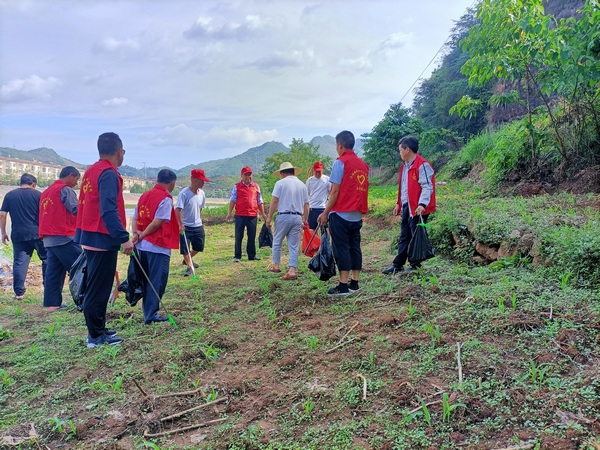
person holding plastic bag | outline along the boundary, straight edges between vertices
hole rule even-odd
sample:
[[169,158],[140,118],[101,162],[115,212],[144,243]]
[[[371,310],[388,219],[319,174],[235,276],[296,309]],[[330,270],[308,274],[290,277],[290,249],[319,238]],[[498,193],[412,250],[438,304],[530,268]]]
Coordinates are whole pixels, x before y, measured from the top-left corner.
[[167,286],[169,275],[169,267],[172,249],[178,249],[180,245],[179,225],[173,205],[173,199],[171,193],[174,189],[177,178],[176,174],[170,169],[161,169],[157,175],[157,181],[153,188],[143,194],[140,198],[134,212],[132,224],[133,234],[137,236],[137,258],[148,279],[142,278],[143,300],[142,307],[144,315],[144,324],[148,324],[164,322],[168,320],[167,316],[159,314],[160,302]]
[[353,152],[355,141],[354,135],[349,131],[342,131],[336,137],[336,150],[339,156],[333,165],[330,177],[331,189],[328,202],[323,213],[319,215],[317,220],[320,225],[326,225],[329,221],[329,228],[332,241],[333,253],[338,266],[339,274],[339,281],[338,285],[328,290],[328,296],[345,296],[360,289],[358,283],[362,265],[361,236],[362,218],[368,211],[369,166]]
[[401,215],[400,230],[400,236],[397,255],[389,268],[385,269],[382,273],[388,275],[404,271],[412,271],[418,269],[421,261],[409,261],[410,265],[405,270],[404,266],[407,262],[410,243],[419,223],[426,224],[429,214],[436,211],[435,178],[433,169],[429,162],[418,154],[419,143],[415,137],[405,136],[399,142],[399,152],[402,163],[399,169],[398,194],[397,203],[393,210],[394,215]]

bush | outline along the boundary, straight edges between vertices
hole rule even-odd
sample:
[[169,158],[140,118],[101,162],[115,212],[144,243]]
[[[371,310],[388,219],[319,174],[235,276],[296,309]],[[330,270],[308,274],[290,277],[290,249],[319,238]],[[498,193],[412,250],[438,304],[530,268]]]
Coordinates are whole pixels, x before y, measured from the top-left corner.
[[489,188],[496,188],[506,179],[509,172],[518,168],[518,164],[525,164],[530,157],[527,147],[527,132],[521,122],[514,122],[504,126],[499,130],[491,135],[493,138],[493,143],[484,159],[486,168],[483,174],[486,183]]
[[541,254],[552,262],[553,269],[559,277],[570,272],[578,277],[581,283],[587,283],[596,284],[600,283],[600,236],[598,232],[600,221],[595,220],[586,223],[580,227],[573,226],[553,227],[548,228],[541,236]]
[[486,156],[488,152],[493,145],[494,141],[494,133],[486,132],[471,139],[466,146],[462,148],[460,152],[449,165],[450,177],[457,179],[461,179],[468,175],[474,165],[482,161]]

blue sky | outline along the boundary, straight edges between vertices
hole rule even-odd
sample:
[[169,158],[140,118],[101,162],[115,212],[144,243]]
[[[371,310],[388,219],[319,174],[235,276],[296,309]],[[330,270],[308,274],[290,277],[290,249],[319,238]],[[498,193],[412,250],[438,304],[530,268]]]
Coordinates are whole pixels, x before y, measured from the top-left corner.
[[[373,128],[391,105],[401,100],[447,38],[454,23],[474,4],[473,0],[426,0],[418,2],[405,0],[331,0],[316,2],[297,0],[219,0],[84,0],[0,0],[0,146],[29,150],[44,145],[77,162],[89,164],[97,160],[96,139],[105,130],[119,133],[127,151],[125,163],[136,167],[166,165],[174,168],[242,153],[249,148],[273,140],[289,145],[293,138],[309,139],[318,135],[333,135],[346,128],[357,136]],[[402,102],[410,107],[413,95],[411,91]],[[423,76],[427,77],[435,65],[431,65]]]

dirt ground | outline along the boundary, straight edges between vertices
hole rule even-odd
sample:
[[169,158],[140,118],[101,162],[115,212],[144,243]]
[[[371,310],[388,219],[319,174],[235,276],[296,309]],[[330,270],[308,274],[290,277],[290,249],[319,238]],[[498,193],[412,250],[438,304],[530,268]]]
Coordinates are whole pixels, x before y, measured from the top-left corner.
[[[426,286],[410,279],[397,278],[388,293],[373,296],[365,292],[348,303],[337,303],[314,292],[290,297],[285,282],[273,277],[268,289],[276,318],[253,313],[264,301],[261,291],[246,291],[235,303],[203,302],[206,316],[236,315],[228,327],[213,327],[210,344],[222,350],[217,360],[211,361],[205,349],[184,344],[170,360],[157,360],[136,368],[139,387],[127,382],[127,400],[116,404],[103,415],[90,412],[88,394],[69,391],[76,397],[77,408],[69,413],[76,424],[76,438],[65,442],[57,432],[44,435],[45,448],[84,448],[123,450],[139,448],[141,440],[161,439],[165,448],[196,448],[210,443],[211,448],[228,448],[228,441],[256,429],[256,437],[245,441],[250,450],[282,438],[282,418],[297,420],[291,430],[300,442],[312,427],[326,434],[328,427],[364,422],[347,446],[321,448],[372,448],[373,437],[381,437],[379,448],[438,448],[487,449],[510,448],[516,436],[524,444],[537,436],[521,411],[537,409],[536,418],[549,417],[547,424],[575,423],[578,427],[567,427],[564,436],[542,435],[540,449],[553,450],[578,449],[590,435],[600,436],[600,419],[581,412],[562,411],[553,391],[543,388],[533,391],[513,385],[516,361],[509,352],[517,335],[544,328],[546,321],[540,312],[526,309],[506,317],[499,315],[490,322],[494,333],[478,338],[480,347],[507,349],[503,358],[492,363],[484,358],[465,361],[465,375],[484,384],[489,380],[502,380],[503,401],[495,408],[475,394],[465,394],[451,388],[457,374],[455,342],[465,341],[465,324],[442,312],[447,308],[457,308],[469,300],[461,289],[448,292],[435,285]],[[599,317],[575,313],[567,317],[576,327],[561,330],[547,351],[534,355],[536,364],[568,363],[565,376],[575,372],[598,390],[599,355],[585,349],[598,348]],[[441,394],[447,393],[451,402],[462,402],[466,407],[457,409],[450,443],[425,446],[394,447],[386,437],[386,428],[372,417],[385,417],[387,421],[401,423],[406,417],[402,411],[419,409],[423,398],[434,416],[441,417]],[[416,376],[412,362],[402,355],[414,355],[431,348],[431,337],[419,327],[410,326],[409,303],[416,306],[420,318],[434,317],[443,334],[435,349],[435,365]],[[173,372],[165,368],[174,363],[190,377],[195,376],[202,380],[197,392],[179,396],[157,395],[147,386],[167,386],[172,382]],[[32,406],[42,407],[61,389],[81,379],[94,380],[94,370],[68,371],[57,386],[48,386]],[[373,239],[365,246],[365,280],[378,276],[383,243]],[[211,388],[218,393],[218,402],[172,419],[166,417],[204,404]],[[4,436],[23,437],[32,434],[32,424],[24,423],[7,431]],[[171,310],[176,317],[187,317],[196,306],[180,301]],[[154,338],[156,346],[167,343],[172,330],[163,327]],[[515,420],[507,427],[486,428],[501,414],[504,420],[512,415]],[[35,320],[44,320],[36,305],[23,305],[23,310]],[[303,410],[307,397],[316,401],[309,420],[303,421]],[[321,345],[311,352],[303,336],[317,336]],[[475,445],[469,438],[474,433],[487,434],[486,440]],[[583,401],[587,411],[600,411],[599,403]],[[243,276],[230,280],[234,287],[244,288]],[[219,286],[207,286],[206,291],[217,297]],[[218,428],[218,424],[226,414],[231,425]],[[33,266],[31,289],[39,286]],[[108,320],[117,320],[120,314],[110,310]],[[164,436],[166,430],[192,428]],[[346,393],[337,391],[340,382],[347,387]],[[16,320],[9,320],[6,327],[16,327]],[[416,429],[417,423],[408,423],[407,430]]]

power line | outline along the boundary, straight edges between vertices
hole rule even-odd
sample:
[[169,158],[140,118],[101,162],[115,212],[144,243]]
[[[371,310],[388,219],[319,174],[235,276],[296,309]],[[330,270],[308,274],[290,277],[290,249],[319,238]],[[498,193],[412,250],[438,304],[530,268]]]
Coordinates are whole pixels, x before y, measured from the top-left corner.
[[[446,40],[441,46],[417,78],[412,84],[407,91],[400,100],[400,104],[409,93],[410,93],[413,88],[421,78],[425,72],[437,57],[444,47],[447,45],[451,38],[449,35]],[[467,11],[473,8],[473,6],[480,0],[474,0],[470,7],[466,9]]]

